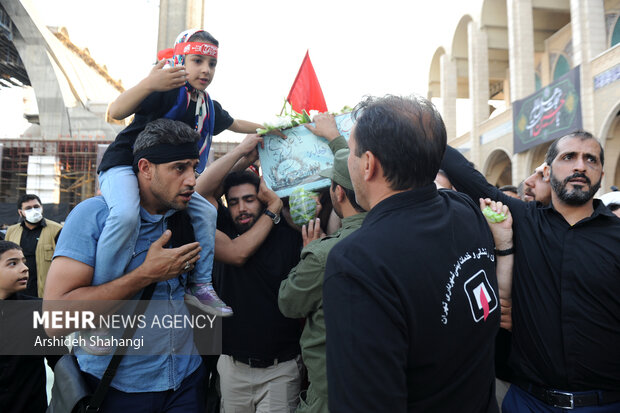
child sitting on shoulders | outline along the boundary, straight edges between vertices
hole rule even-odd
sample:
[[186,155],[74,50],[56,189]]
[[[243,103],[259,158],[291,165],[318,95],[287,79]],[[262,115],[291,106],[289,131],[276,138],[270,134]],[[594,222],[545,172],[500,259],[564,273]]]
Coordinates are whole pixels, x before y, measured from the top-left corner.
[[[166,118],[183,121],[201,134],[198,144],[200,159],[196,172],[201,173],[205,168],[213,136],[226,129],[240,133],[254,133],[261,125],[251,122],[232,118],[217,101],[212,100],[206,90],[213,79],[217,62],[219,42],[206,31],[193,29],[182,32],[175,41],[173,67],[165,68],[166,60],[160,61],[138,85],[124,92],[110,105],[109,116],[119,120],[135,113],[134,121],[122,131],[106,151],[99,168],[101,191],[110,211],[97,246],[97,261],[108,263],[97,268],[105,268],[118,276],[122,275],[133,254],[139,227],[139,193],[137,181],[133,167],[133,144],[147,123],[160,118]],[[186,301],[213,315],[230,316],[233,311],[217,295],[212,286],[211,277],[217,212],[214,206],[197,193],[194,193],[188,205],[188,212],[191,218],[196,238],[201,244],[203,253],[193,269],[186,287]]]

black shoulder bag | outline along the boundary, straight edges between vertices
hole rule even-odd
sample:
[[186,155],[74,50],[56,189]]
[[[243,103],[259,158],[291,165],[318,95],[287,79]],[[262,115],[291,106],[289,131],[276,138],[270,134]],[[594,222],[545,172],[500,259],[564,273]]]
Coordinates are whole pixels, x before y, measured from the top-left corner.
[[[64,355],[57,363],[54,370],[54,381],[51,401],[46,413],[91,413],[98,412],[103,402],[120,363],[126,351],[126,347],[118,347],[111,359],[102,378],[93,394],[85,380],[79,366],[75,355],[71,354]],[[134,316],[144,312],[153,294],[156,284],[150,284],[143,292],[134,312]],[[136,322],[123,332],[122,341],[132,338],[138,326]]]

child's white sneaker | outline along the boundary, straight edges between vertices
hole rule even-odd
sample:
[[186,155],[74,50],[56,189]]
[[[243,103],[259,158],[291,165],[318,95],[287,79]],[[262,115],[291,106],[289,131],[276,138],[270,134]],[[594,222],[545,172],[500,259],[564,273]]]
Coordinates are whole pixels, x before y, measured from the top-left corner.
[[233,315],[233,311],[231,307],[227,306],[218,296],[211,283],[202,283],[200,284],[190,284],[186,289],[184,298],[187,304],[194,306],[209,314],[224,317],[228,317]]

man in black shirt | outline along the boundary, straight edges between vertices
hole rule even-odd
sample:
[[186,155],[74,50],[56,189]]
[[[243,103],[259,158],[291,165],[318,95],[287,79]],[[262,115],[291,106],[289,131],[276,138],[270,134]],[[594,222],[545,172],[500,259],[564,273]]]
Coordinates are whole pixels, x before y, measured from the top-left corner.
[[603,173],[604,153],[600,144],[590,133],[579,131],[562,138],[552,144],[547,152],[544,176],[552,185],[551,204],[525,203],[506,196],[490,184],[454,149],[448,148],[442,165],[457,189],[476,199],[482,197],[498,200],[509,206],[514,220],[514,275],[512,291],[512,348],[510,364],[515,374],[514,382],[503,403],[503,412],[526,412],[555,411],[552,406],[566,408],[581,407],[585,411],[608,412],[620,410],[620,307],[620,219],[614,215],[598,200],[592,198],[600,186]]
[[218,361],[217,367],[220,377],[223,412],[248,412],[263,411],[288,413],[297,406],[300,384],[300,374],[296,360],[300,353],[299,340],[301,333],[300,321],[284,317],[278,307],[278,293],[280,284],[298,262],[302,245],[301,234],[280,220],[279,211],[273,211],[263,205],[258,198],[260,178],[250,171],[230,173],[224,181],[224,191],[229,209],[218,212],[218,228],[232,239],[252,228],[263,213],[273,218],[274,227],[257,251],[240,267],[215,261],[213,276],[218,295],[235,309],[234,316],[223,320],[223,353]]
[[323,297],[327,336],[327,366],[329,409],[333,412],[498,412],[494,388],[493,344],[499,327],[500,311],[492,236],[478,205],[465,195],[449,190],[437,190],[434,182],[446,145],[446,130],[440,115],[431,103],[421,98],[388,97],[364,102],[358,110],[349,141],[348,167],[358,203],[369,212],[361,227],[331,250],[326,265]]

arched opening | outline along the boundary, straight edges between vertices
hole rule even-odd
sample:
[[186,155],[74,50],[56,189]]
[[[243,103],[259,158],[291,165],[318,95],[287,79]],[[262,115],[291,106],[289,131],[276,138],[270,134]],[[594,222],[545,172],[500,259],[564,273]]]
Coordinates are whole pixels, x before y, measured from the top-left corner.
[[620,43],[620,15],[619,15],[616,20],[613,31],[611,36],[610,47],[612,47],[619,43]]
[[620,102],[619,100],[606,117],[600,132],[599,138],[604,147],[605,155],[604,174],[601,193],[609,192],[611,185],[620,186]]
[[471,108],[469,84],[469,43],[468,26],[473,20],[470,15],[464,15],[461,18],[454,32],[451,49],[451,57],[456,69],[456,108],[455,131],[456,136],[461,136],[472,128],[472,117],[462,115],[467,113],[471,113]]
[[553,141],[551,141],[540,144],[531,151],[531,158],[529,164],[528,175],[534,172],[535,169],[545,161],[545,157],[548,149]]
[[491,153],[487,159],[484,170],[484,174],[488,182],[498,187],[506,185],[512,185],[512,167],[511,160],[507,152],[501,149],[497,149]]
[[433,56],[430,67],[429,72],[428,90],[428,94],[427,98],[430,99],[441,97],[441,58],[445,53],[444,47],[438,47]]
[[510,103],[507,99],[508,97],[508,79],[507,77],[509,65],[508,36],[508,27],[506,0],[484,0],[481,10],[481,27],[487,32],[488,46],[489,93],[489,105],[500,110],[496,113],[503,112]]
[[457,74],[457,98],[461,98],[465,99],[469,98],[469,46],[468,25],[472,20],[471,16],[465,15],[460,20],[455,30],[452,43],[451,54],[456,64]]
[[617,113],[611,124],[606,137],[603,142],[605,146],[604,148],[605,152],[606,173],[605,186],[602,191],[607,193],[612,185],[620,188],[620,113]]
[[617,186],[615,187],[620,187],[620,154],[616,160],[616,165],[615,174],[613,182],[611,182],[610,186],[613,185]]

